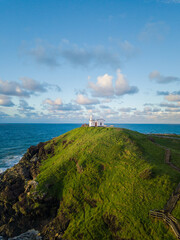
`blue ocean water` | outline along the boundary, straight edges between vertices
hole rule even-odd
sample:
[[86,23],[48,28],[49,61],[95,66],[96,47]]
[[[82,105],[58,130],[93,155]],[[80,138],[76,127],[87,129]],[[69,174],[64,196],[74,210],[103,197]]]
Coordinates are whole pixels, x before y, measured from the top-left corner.
[[[81,124],[0,124],[0,172],[1,172],[12,166],[18,162],[22,156],[31,145],[35,145],[39,143],[39,142],[43,142],[51,139],[73,129],[81,126]],[[180,124],[112,124],[116,127],[122,128],[126,128],[143,133],[171,133],[180,134]]]

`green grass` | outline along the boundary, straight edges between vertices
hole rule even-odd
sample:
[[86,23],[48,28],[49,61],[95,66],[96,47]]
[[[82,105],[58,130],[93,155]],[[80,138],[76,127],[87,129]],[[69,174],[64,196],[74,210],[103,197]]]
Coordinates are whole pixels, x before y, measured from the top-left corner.
[[[171,138],[165,138],[155,137],[155,142],[160,144],[170,149],[171,151],[171,161],[172,163],[180,168],[180,140]],[[174,217],[176,217],[180,222],[180,201],[178,201],[177,204],[172,213]],[[178,134],[177,136],[174,137],[178,137]]]
[[154,136],[155,142],[167,147],[168,148],[175,150],[180,153],[180,139],[167,138],[155,137]]
[[180,135],[174,134],[148,134],[152,136],[166,137],[176,138],[180,138]]
[[160,144],[161,145],[170,149],[171,151],[171,162],[180,168],[180,139],[166,138],[154,137],[156,143]]
[[[38,183],[38,190],[42,192],[47,192],[52,196],[59,199],[60,205],[58,212],[59,215],[65,214],[70,221],[70,223],[64,234],[63,239],[148,239],[158,240],[163,239],[175,239],[173,234],[162,222],[153,220],[149,218],[149,210],[154,209],[162,209],[180,180],[180,174],[164,163],[164,150],[150,141],[147,136],[139,133],[124,129],[108,128],[91,128],[85,127],[75,129],[55,139],[48,144],[55,144],[55,155],[49,157],[44,161],[37,179]],[[174,151],[178,151],[178,143],[174,145]]]

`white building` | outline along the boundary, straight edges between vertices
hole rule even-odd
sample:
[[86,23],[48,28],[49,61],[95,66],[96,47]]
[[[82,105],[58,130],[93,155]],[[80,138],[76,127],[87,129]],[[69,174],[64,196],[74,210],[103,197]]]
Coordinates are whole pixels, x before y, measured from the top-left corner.
[[104,127],[104,121],[106,120],[102,119],[93,120],[93,119],[91,114],[89,122],[89,127]]
[[96,123],[97,121],[97,126],[100,127],[104,127],[104,121],[106,120],[102,119],[97,119]]
[[89,127],[95,127],[95,122],[97,121],[93,120],[92,116],[91,114],[89,121]]

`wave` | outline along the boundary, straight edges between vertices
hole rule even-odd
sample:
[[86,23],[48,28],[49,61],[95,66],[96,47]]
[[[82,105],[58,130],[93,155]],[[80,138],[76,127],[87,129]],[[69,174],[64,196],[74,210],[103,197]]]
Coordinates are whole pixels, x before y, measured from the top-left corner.
[[13,166],[19,162],[23,155],[10,155],[12,156],[8,156],[2,159],[0,159],[0,173],[1,173],[8,169],[9,168],[13,167]]

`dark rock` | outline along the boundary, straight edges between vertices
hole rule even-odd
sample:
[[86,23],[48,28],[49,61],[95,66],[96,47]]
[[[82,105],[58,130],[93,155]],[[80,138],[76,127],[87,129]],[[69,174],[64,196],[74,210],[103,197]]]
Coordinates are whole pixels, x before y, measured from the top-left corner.
[[[0,175],[0,213],[1,211],[0,220],[0,234],[7,240],[9,236],[13,239],[41,239],[39,238],[26,238],[32,235],[32,232],[27,232],[27,234],[21,236],[20,234],[27,231],[32,228],[34,228],[41,231],[44,226],[54,218],[57,214],[57,210],[59,207],[59,201],[44,194],[39,194],[36,189],[38,184],[35,180],[40,170],[41,162],[48,157],[47,154],[52,154],[54,151],[54,147],[52,143],[46,150],[46,143],[40,143],[36,146],[31,146],[21,159],[20,162]],[[20,235],[18,238],[12,238],[12,237]]]
[[89,127],[89,125],[87,124],[82,124],[81,127]]
[[69,218],[67,217],[65,213],[62,212],[49,223],[43,228],[41,234],[44,240],[49,240],[62,239],[62,237],[70,222]]
[[28,154],[32,156],[35,155],[38,151],[38,146],[31,146],[27,151],[27,153],[30,153]]
[[31,230],[30,230],[18,236],[11,238],[7,239],[10,240],[40,240],[42,239],[40,235],[39,236],[39,232],[33,229]]

